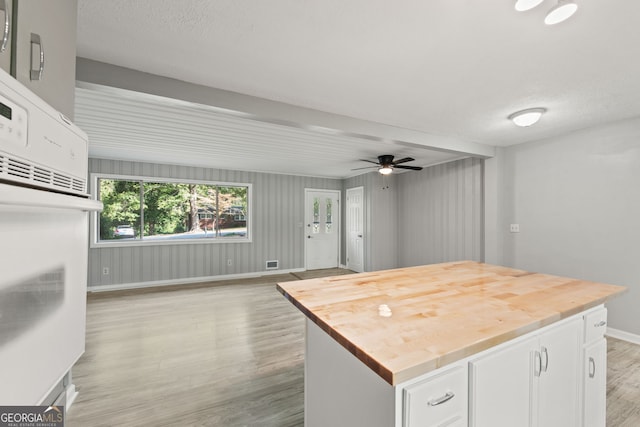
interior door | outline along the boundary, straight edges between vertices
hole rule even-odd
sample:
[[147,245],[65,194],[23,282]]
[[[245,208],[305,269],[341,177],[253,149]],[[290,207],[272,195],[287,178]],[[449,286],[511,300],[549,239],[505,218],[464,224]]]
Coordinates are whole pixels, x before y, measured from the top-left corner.
[[339,206],[340,192],[333,190],[319,190],[305,189],[305,217],[306,223],[305,232],[305,258],[307,270],[330,268],[338,267],[339,253],[339,237],[340,231],[339,226],[340,210]]
[[346,265],[348,269],[358,272],[364,271],[364,258],[363,221],[364,217],[363,212],[363,187],[357,187],[346,190],[346,237],[347,241],[346,248]]

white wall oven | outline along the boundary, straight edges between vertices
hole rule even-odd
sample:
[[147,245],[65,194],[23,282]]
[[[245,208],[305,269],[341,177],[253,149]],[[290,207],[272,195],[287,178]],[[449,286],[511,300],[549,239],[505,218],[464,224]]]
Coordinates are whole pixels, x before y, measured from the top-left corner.
[[[73,365],[84,351],[85,342],[88,223],[89,212],[100,210],[102,205],[87,196],[87,136],[67,119],[7,74],[0,69],[0,405],[37,405],[61,402],[68,406],[76,395],[73,385],[64,383]],[[62,393],[56,395],[62,384]]]

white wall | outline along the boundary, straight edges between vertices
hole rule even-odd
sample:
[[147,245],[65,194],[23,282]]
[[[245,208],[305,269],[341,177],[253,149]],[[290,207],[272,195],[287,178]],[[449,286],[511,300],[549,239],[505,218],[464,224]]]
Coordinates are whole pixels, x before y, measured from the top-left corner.
[[[497,158],[487,161],[486,198],[499,206],[492,211],[489,205],[485,211],[487,232],[494,223],[497,231],[486,239],[487,261],[532,271],[543,272],[627,286],[630,291],[609,303],[609,326],[634,334],[640,333],[640,224],[640,119],[634,119],[596,128],[582,130],[560,137],[510,147],[499,151]],[[519,223],[520,233],[509,233],[509,223]]]

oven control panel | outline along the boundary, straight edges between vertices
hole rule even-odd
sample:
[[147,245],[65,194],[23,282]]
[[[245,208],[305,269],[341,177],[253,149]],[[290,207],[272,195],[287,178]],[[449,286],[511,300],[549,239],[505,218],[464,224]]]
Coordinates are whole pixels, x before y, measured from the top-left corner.
[[27,111],[1,94],[0,95],[0,142],[16,145],[22,147],[26,147],[28,143],[27,133],[28,125],[28,120]]

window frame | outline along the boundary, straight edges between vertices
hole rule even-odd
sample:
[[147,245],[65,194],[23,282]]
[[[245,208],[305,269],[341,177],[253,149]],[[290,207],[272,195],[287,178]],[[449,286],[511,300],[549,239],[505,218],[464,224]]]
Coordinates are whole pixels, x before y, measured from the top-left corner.
[[185,245],[251,243],[253,234],[253,183],[198,180],[134,175],[99,173],[90,173],[90,181],[92,190],[91,199],[99,201],[99,179],[122,180],[161,183],[206,185],[225,187],[247,187],[247,210],[245,217],[248,222],[246,236],[242,237],[208,238],[201,238],[162,240],[127,239],[99,240],[99,218],[100,212],[92,212],[90,223],[90,248],[121,247],[146,246]]

